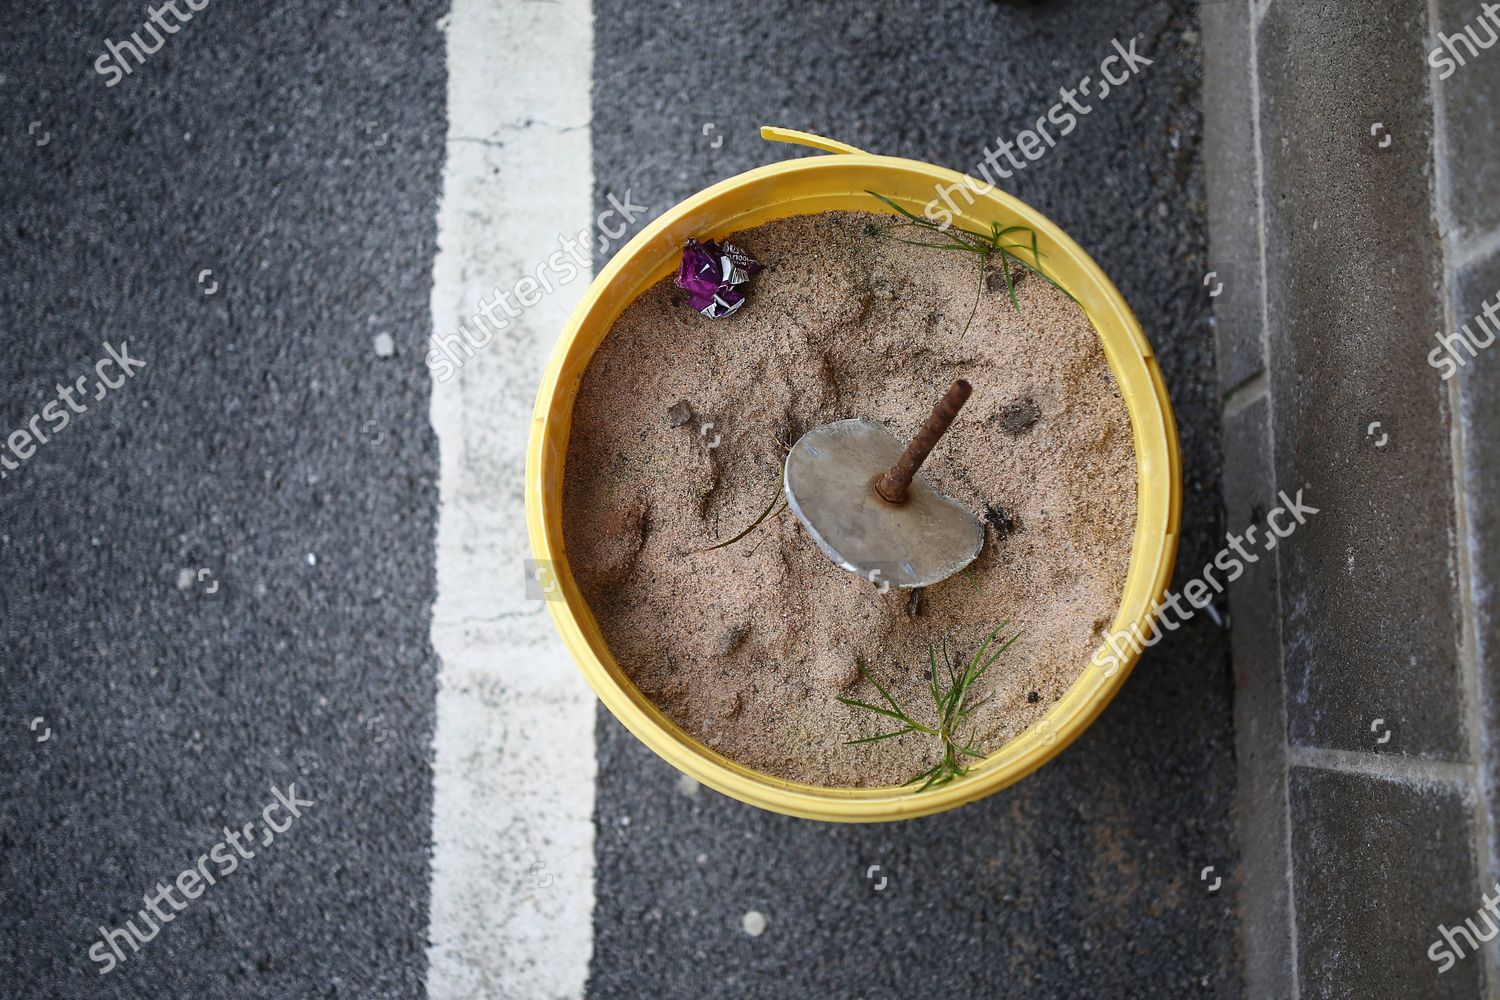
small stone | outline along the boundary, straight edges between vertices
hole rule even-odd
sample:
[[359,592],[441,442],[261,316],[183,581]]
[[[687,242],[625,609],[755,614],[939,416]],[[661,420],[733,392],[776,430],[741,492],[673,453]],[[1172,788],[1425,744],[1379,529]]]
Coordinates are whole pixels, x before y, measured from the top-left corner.
[[1028,396],[1002,406],[998,419],[1002,430],[1013,436],[1018,435],[1027,430],[1040,418],[1041,412],[1037,404]]
[[747,934],[753,937],[760,937],[764,932],[767,925],[766,917],[760,911],[750,910],[742,917],[742,927]]
[[681,400],[668,409],[669,425],[673,428],[681,427],[693,419],[693,411],[691,405],[685,400]]
[[727,656],[740,646],[741,646],[750,633],[750,625],[742,624],[733,627],[720,637],[716,646],[716,652],[718,656],[723,657]]
[[985,520],[996,532],[997,539],[1002,541],[1017,530],[1019,526],[1014,516],[1003,507],[999,505],[986,503],[985,508]]
[[706,864],[708,859],[706,853],[700,853],[696,855],[696,863],[700,865]]
[[680,774],[677,783],[677,791],[686,798],[696,798],[701,787],[699,782],[687,774]]
[[1027,702],[1030,704],[1035,704],[1041,699],[1038,691],[1030,691],[1027,696]]
[[190,568],[185,568],[178,571],[176,582],[177,587],[182,590],[187,590],[191,588],[196,578],[196,571]]
[[306,553],[305,560],[308,566],[317,566],[317,556],[313,553]]
[[395,352],[395,345],[393,337],[387,333],[379,333],[373,339],[373,345],[376,356],[382,358],[387,358],[393,356]]

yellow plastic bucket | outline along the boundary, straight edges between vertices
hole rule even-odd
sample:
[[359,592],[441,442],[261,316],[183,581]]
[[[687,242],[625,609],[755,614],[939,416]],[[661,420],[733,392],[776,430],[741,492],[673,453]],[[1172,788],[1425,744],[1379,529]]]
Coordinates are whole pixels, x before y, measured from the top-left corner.
[[565,462],[573,408],[585,367],[621,312],[652,284],[675,271],[686,238],[721,238],[781,217],[839,210],[890,212],[866,191],[878,191],[918,215],[939,189],[969,183],[974,203],[955,217],[956,224],[988,233],[992,220],[1034,229],[1049,272],[1079,300],[1096,330],[1131,417],[1137,474],[1137,518],[1128,573],[1114,630],[1147,629],[1151,604],[1161,599],[1169,582],[1179,534],[1181,490],[1177,434],[1165,386],[1150,347],[1128,305],[1100,268],[1057,226],[1025,203],[951,170],[918,161],[875,155],[806,133],[764,127],[763,138],[799,143],[841,155],[794,159],[757,168],[714,185],[668,210],[623,247],[598,274],[571,316],[542,379],[531,425],[525,483],[528,526],[534,558],[552,573],[549,606],[562,640],[600,700],[630,731],[670,764],[711,788],[755,806],[790,815],[828,821],[865,822],[909,818],[944,811],[991,794],[1037,769],[1079,736],[1118,691],[1138,656],[1131,651],[1114,670],[1082,662],[1079,677],[1039,722],[951,783],[917,793],[910,786],[857,789],[820,787],[781,779],[738,764],[687,735],[638,690],[612,656],[570,570],[563,533],[562,503]]

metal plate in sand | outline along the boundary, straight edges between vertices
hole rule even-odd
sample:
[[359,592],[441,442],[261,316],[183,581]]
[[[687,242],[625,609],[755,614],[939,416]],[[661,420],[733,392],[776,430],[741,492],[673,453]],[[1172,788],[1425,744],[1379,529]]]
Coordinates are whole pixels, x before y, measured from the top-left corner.
[[919,476],[912,482],[907,501],[899,506],[888,503],[875,492],[873,482],[901,456],[905,446],[881,425],[863,417],[828,423],[806,432],[791,449],[786,462],[785,493],[790,507],[825,554],[838,565],[878,584],[886,582],[906,589],[934,584],[961,570],[976,558],[983,544],[983,529],[977,518],[957,502],[933,489]]

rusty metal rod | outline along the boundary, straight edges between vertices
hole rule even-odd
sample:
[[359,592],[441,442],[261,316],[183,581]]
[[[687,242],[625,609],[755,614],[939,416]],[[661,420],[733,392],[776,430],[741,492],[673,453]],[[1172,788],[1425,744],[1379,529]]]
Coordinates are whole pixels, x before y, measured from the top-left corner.
[[917,432],[898,461],[876,481],[876,490],[883,499],[892,504],[905,503],[911,481],[933,448],[954,420],[958,412],[971,395],[972,387],[965,379],[958,379],[950,387]]

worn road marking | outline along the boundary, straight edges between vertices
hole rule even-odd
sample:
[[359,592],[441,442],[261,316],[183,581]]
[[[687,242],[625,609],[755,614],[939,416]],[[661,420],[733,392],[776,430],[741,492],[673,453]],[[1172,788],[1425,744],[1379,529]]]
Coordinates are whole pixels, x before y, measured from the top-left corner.
[[[581,997],[591,956],[593,896],[594,699],[561,649],[541,602],[524,599],[522,564],[528,553],[523,510],[524,451],[535,390],[548,353],[588,278],[586,272],[522,311],[444,380],[434,372],[431,418],[440,446],[440,508],[432,640],[441,661],[436,713],[428,994],[432,997]],[[508,289],[559,249],[559,236],[576,233],[592,224],[591,112],[592,18],[589,0],[456,0],[446,19],[449,127],[432,301],[433,334],[450,341],[495,288]]]

